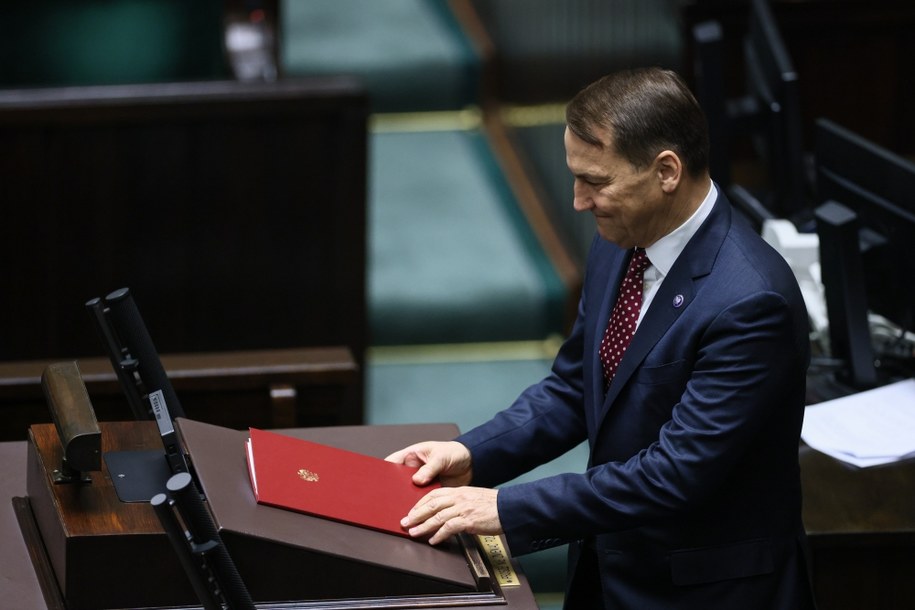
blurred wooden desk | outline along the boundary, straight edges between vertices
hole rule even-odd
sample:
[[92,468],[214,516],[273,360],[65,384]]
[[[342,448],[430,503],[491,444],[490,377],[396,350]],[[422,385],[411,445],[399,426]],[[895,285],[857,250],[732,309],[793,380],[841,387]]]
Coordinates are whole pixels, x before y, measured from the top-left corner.
[[810,542],[812,575],[819,610],[890,610],[915,608],[915,478],[915,460],[859,470],[803,445],[799,454],[804,498],[804,521]]
[[[266,428],[362,424],[361,405],[353,394],[360,392],[361,375],[358,366],[349,350],[343,347],[309,347],[309,348],[189,353],[162,355],[161,361],[188,417],[231,428],[261,427]],[[68,359],[0,362],[0,440],[21,440],[26,438],[29,424],[51,422],[41,386],[41,374],[49,363]],[[120,421],[133,418],[110,362],[106,357],[76,359],[98,419],[102,421]]]

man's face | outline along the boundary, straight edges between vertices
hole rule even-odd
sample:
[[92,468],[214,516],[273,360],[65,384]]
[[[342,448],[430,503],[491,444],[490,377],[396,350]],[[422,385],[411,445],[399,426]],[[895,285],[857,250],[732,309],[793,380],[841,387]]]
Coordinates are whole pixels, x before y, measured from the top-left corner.
[[656,168],[652,165],[640,170],[617,154],[610,145],[610,135],[605,131],[597,132],[605,146],[600,147],[589,144],[566,129],[564,138],[567,164],[574,178],[574,209],[579,212],[592,211],[601,237],[626,249],[636,246],[647,247],[663,234],[659,229],[665,215],[662,211],[664,204],[663,194],[659,185]]

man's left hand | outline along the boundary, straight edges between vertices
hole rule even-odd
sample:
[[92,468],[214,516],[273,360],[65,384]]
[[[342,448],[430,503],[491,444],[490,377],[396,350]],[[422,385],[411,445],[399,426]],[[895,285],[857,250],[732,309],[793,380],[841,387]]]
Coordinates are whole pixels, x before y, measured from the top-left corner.
[[429,542],[434,545],[444,541],[454,535],[462,532],[485,535],[497,535],[502,533],[497,506],[497,498],[498,490],[475,487],[463,487],[447,488],[443,487],[432,491],[422,498],[400,523],[412,537],[430,537]]

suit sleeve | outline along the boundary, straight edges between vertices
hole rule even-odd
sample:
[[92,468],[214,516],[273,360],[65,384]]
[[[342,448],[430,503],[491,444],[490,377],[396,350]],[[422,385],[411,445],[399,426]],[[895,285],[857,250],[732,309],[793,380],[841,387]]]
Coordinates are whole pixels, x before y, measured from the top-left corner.
[[[662,426],[657,439],[626,461],[611,461],[591,467],[583,474],[564,474],[501,489],[498,499],[500,518],[513,553],[520,554],[537,550],[541,540],[561,542],[642,525],[694,509],[719,490],[756,439],[777,416],[778,409],[795,409],[786,403],[784,389],[787,380],[796,380],[806,367],[803,350],[797,349],[797,316],[781,295],[770,291],[750,295],[724,309],[699,333],[695,361],[679,402],[672,406],[670,419]],[[647,388],[641,402],[651,402],[651,392]],[[785,442],[791,443],[791,435],[787,433]],[[795,458],[797,437],[793,437]]]

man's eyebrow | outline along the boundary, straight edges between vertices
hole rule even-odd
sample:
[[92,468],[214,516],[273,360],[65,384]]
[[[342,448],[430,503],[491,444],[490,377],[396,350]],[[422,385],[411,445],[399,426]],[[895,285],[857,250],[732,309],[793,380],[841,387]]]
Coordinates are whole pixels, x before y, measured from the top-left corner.
[[589,182],[601,183],[611,181],[611,176],[604,174],[596,174],[585,171],[583,172],[573,172],[573,176],[582,180]]

